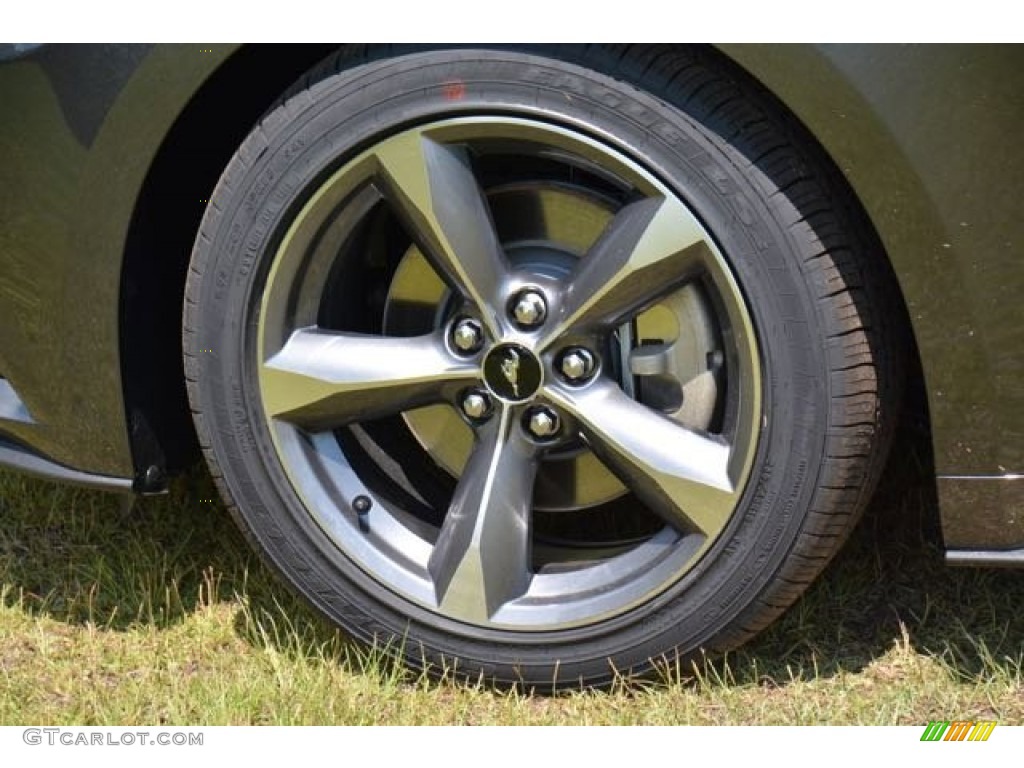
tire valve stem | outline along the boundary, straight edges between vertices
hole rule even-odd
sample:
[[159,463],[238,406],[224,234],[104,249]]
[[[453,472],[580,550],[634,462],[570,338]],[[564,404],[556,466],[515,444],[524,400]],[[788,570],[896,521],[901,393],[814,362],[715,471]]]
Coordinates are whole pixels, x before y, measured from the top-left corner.
[[352,502],[352,508],[356,514],[360,531],[367,534],[370,530],[368,513],[372,507],[372,501],[368,496],[360,495],[354,498]]

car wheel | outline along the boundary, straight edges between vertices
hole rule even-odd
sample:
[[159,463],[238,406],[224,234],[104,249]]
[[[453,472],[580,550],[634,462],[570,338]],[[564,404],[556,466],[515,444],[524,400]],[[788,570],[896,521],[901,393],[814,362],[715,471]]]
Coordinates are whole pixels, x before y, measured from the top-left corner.
[[211,198],[194,250],[186,293],[184,335],[188,387],[200,441],[225,500],[256,547],[317,609],[359,640],[380,644],[412,666],[526,686],[595,685],[675,659],[734,646],[762,628],[793,602],[835,551],[868,498],[886,452],[898,382],[895,336],[885,325],[889,302],[877,249],[832,168],[779,107],[710,52],[566,48],[552,51],[454,50],[343,53],[296,88],[252,131],[229,164]]

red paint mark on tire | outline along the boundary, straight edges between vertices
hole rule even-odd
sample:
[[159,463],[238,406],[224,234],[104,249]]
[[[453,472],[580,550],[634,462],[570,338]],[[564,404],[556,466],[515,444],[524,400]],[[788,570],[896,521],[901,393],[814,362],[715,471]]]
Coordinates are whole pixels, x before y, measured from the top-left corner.
[[463,81],[458,80],[456,81],[450,81],[443,84],[442,89],[445,98],[450,101],[460,101],[465,97],[466,91],[466,87]]

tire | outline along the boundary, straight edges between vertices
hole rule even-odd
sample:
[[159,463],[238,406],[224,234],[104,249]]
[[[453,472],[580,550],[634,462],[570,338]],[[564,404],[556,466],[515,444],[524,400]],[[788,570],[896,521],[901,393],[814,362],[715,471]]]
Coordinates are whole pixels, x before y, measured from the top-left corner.
[[225,501],[255,547],[318,610],[361,642],[379,644],[413,668],[526,687],[603,686],[622,674],[645,674],[663,661],[733,648],[764,628],[793,603],[841,545],[870,496],[888,449],[901,380],[899,344],[888,273],[870,230],[833,167],[777,104],[711,51],[683,49],[590,49],[345,51],[306,78],[246,137],[212,194],[193,252],[183,314],[187,386],[201,446]]

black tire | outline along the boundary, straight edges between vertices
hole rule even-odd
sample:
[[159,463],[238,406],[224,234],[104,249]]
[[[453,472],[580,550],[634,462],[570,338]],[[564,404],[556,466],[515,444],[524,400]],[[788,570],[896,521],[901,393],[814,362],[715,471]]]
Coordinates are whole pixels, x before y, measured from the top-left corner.
[[[188,390],[201,445],[224,500],[251,541],[291,585],[332,621],[363,642],[381,644],[413,667],[530,686],[605,685],[621,673],[644,673],[660,661],[734,648],[768,625],[796,600],[838,549],[870,497],[887,452],[901,385],[899,331],[886,325],[896,316],[883,258],[856,205],[827,158],[774,101],[713,52],[687,49],[590,47],[550,50],[444,50],[392,53],[346,51],[308,77],[256,126],[226,168],[211,198],[193,252],[185,299],[184,342]],[[652,595],[607,617],[564,628],[527,632],[462,624],[426,608],[359,566],[319,525],[283,467],[261,403],[253,336],[271,264],[299,210],[332,172],[383,137],[424,122],[479,113],[533,117],[615,145],[679,196],[713,236],[738,285],[760,349],[761,405],[749,476],[734,512],[699,560]],[[345,262],[345,279],[368,296],[374,291],[369,277]]]

